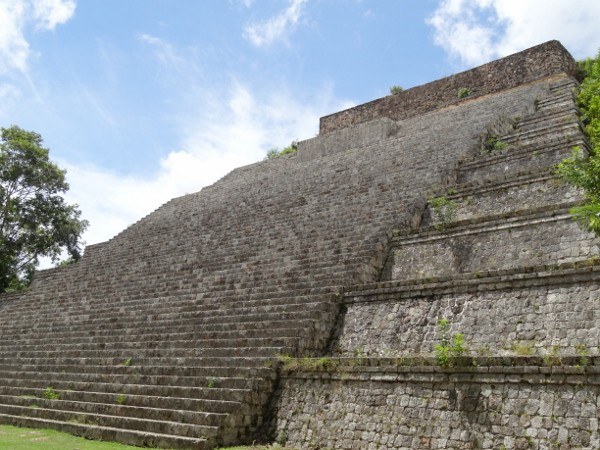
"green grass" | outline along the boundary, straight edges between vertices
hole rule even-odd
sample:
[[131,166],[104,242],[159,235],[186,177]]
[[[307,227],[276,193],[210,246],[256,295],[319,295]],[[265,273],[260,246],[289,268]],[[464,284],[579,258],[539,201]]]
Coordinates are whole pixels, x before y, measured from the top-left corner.
[[[0,450],[101,450],[140,450],[140,447],[130,446],[113,442],[93,441],[54,430],[46,429],[39,429],[23,428],[5,425],[0,425]],[[224,448],[220,450],[287,450],[283,447],[274,444],[264,446],[260,445],[248,446],[240,446]]]
[[0,425],[0,449],[23,450],[37,449],[44,450],[116,450],[135,449],[139,450],[139,447],[134,447],[112,442],[93,441],[78,437],[65,433],[48,429],[34,429],[17,427],[4,425]]

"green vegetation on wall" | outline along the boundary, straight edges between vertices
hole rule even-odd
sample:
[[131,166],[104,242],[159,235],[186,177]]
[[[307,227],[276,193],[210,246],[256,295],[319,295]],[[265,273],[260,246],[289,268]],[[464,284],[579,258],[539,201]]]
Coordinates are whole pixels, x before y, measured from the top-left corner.
[[298,148],[298,141],[295,140],[288,146],[280,150],[278,148],[274,148],[268,151],[267,154],[267,159],[272,159],[280,157],[286,155],[296,153]]
[[600,50],[595,58],[591,58],[579,63],[584,78],[578,96],[578,101],[582,113],[581,118],[591,145],[591,150],[589,158],[582,149],[578,147],[574,148],[571,157],[566,159],[558,165],[557,172],[562,178],[583,189],[585,193],[585,199],[582,205],[572,208],[571,212],[578,221],[596,234],[600,235]]

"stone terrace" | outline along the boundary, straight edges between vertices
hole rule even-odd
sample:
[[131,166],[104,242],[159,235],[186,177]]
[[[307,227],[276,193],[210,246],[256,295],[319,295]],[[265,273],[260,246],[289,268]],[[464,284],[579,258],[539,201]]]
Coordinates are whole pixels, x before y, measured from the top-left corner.
[[[289,380],[284,377],[280,390],[276,355],[317,356],[332,348],[345,357],[359,346],[370,356],[380,358],[382,347],[397,353],[430,350],[432,329],[415,327],[408,348],[385,340],[395,332],[379,310],[372,315],[383,319],[373,328],[350,319],[372,304],[392,305],[395,314],[408,309],[397,305],[405,290],[420,293],[443,286],[452,289],[468,284],[476,270],[480,277],[520,277],[527,267],[562,264],[561,270],[583,270],[596,246],[593,237],[583,234],[566,218],[565,208],[579,200],[579,193],[551,183],[548,168],[570,152],[572,145],[587,146],[579,125],[573,98],[573,60],[558,42],[551,42],[482,67],[381,101],[388,106],[369,116],[367,105],[342,114],[340,124],[323,128],[320,136],[300,143],[298,153],[237,169],[201,192],[174,199],[107,242],[89,247],[81,261],[68,267],[40,272],[29,291],[0,297],[0,423],[57,428],[88,437],[170,448],[206,448],[267,438],[273,425],[299,446],[312,445],[306,430],[283,405]],[[449,190],[460,206],[454,223],[442,231],[426,199]],[[515,229],[515,264],[492,258],[485,233]],[[517,252],[527,243],[527,229],[540,236],[556,234],[575,236],[548,251],[530,244],[526,252]],[[481,144],[491,129],[500,132],[509,149],[480,157]],[[413,108],[411,113],[390,114],[389,102],[400,103],[403,98],[429,98],[427,106]],[[457,99],[457,80],[472,83],[473,95]],[[456,246],[453,235],[461,237],[460,245],[482,251],[443,253]],[[363,440],[349,440],[354,447],[331,444],[340,448],[366,448]],[[485,329],[473,331],[485,346]],[[491,209],[486,194],[501,200]],[[515,195],[521,195],[518,209],[511,206]],[[391,303],[379,296],[393,292]],[[443,85],[443,95],[430,97]],[[488,77],[492,70],[503,76]]]

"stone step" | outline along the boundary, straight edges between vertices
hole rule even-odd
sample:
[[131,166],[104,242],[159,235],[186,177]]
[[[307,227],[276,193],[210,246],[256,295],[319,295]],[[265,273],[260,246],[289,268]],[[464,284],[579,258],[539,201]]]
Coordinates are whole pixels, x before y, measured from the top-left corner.
[[137,347],[152,348],[189,347],[208,340],[226,341],[239,340],[243,342],[248,339],[259,338],[274,338],[297,337],[310,330],[310,327],[304,328],[290,328],[294,324],[290,323],[288,328],[272,329],[216,331],[212,332],[198,332],[162,334],[118,334],[113,331],[108,331],[99,335],[85,337],[83,336],[57,338],[53,336],[41,337],[34,339],[28,336],[21,336],[11,339],[11,343],[0,342],[0,349],[13,347],[17,344],[25,349],[34,346],[53,346],[59,349],[67,350],[71,348],[132,348]]
[[516,122],[514,131],[500,138],[508,141],[515,140],[519,140],[519,134],[556,127],[560,127],[568,123],[577,123],[579,120],[579,111],[575,103],[573,98],[566,99],[561,102],[555,102],[546,106],[543,110],[539,111],[535,114],[526,117]]
[[206,377],[208,378],[219,377],[266,378],[274,376],[267,359],[263,364],[255,367],[242,365],[247,363],[247,359],[243,359],[234,366],[209,365],[210,360],[207,365],[193,366],[159,366],[135,365],[133,360],[125,361],[118,365],[62,364],[49,364],[47,360],[39,364],[20,363],[5,361],[0,365],[0,373],[11,371],[54,373],[94,373],[128,375],[163,376]]
[[273,355],[286,354],[282,352],[267,356],[224,356],[202,357],[141,357],[137,356],[132,358],[120,356],[112,357],[97,357],[93,358],[60,356],[52,357],[41,356],[32,358],[18,357],[19,364],[25,366],[47,366],[51,367],[72,366],[98,366],[105,367],[109,370],[114,367],[129,367],[133,368],[140,367],[174,368],[181,367],[197,368],[202,369],[206,367],[220,367],[232,370],[239,368],[255,368],[270,367]]
[[[55,343],[49,340],[42,345],[38,344],[19,344],[20,349],[25,352],[33,350],[42,351],[54,351],[67,353],[91,350],[96,350],[119,351],[125,349],[134,353],[138,350],[169,350],[176,349],[180,350],[193,349],[218,349],[223,347],[230,348],[237,346],[243,347],[258,348],[270,345],[283,346],[296,343],[299,338],[299,333],[294,333],[290,336],[283,336],[279,335],[271,337],[227,338],[213,338],[190,340],[156,341],[131,341],[125,340],[110,342],[104,342],[74,343],[70,342],[62,344]],[[0,349],[0,354],[14,350],[11,346],[2,346]]]
[[14,405],[0,404],[0,414],[4,414],[62,421],[97,425],[102,427],[121,428],[128,430],[151,432],[197,438],[212,439],[217,435],[218,427],[203,425],[198,425],[189,423],[169,422],[161,420],[155,420],[123,416],[116,416],[94,413],[91,414],[82,412],[58,409],[34,408]]
[[[51,342],[59,344],[74,342],[81,343],[102,341],[107,342],[121,341],[125,338],[130,341],[187,340],[210,337],[217,338],[236,336],[243,337],[260,336],[264,337],[271,336],[294,336],[301,332],[311,332],[315,327],[315,319],[300,319],[296,321],[270,321],[246,323],[222,324],[218,323],[202,327],[203,332],[198,332],[198,327],[194,325],[184,325],[168,327],[157,327],[150,329],[141,329],[133,327],[96,330],[69,330],[62,332],[33,332],[27,333],[26,330],[10,335],[13,343],[20,342],[27,342],[31,344],[46,342]],[[4,345],[0,342],[0,347]]]
[[245,356],[260,357],[269,357],[281,354],[296,354],[297,349],[296,346],[277,346],[269,345],[262,347],[227,347],[211,348],[171,349],[159,350],[147,349],[143,350],[135,349],[105,350],[88,350],[74,351],[67,354],[63,352],[55,350],[40,350],[20,351],[17,349],[11,352],[7,351],[0,352],[0,358],[31,358],[35,359],[45,357],[81,359],[94,358],[112,358],[116,360],[125,361],[131,358],[138,360],[143,360],[149,358],[166,358],[170,359],[181,358],[183,359],[205,357],[241,357]]
[[575,111],[562,117],[563,120],[556,118],[552,120],[560,123],[552,123],[552,121],[544,121],[535,124],[535,126],[525,130],[517,130],[509,134],[502,136],[501,140],[510,146],[523,147],[535,145],[539,146],[541,142],[551,142],[565,135],[579,135],[581,132],[581,125]]
[[478,182],[483,183],[489,180],[497,181],[503,179],[510,179],[515,177],[539,172],[540,168],[549,168],[553,167],[571,154],[572,148],[576,146],[586,149],[588,145],[586,141],[574,134],[572,135],[564,135],[551,142],[540,143],[540,145],[509,149],[508,151],[481,157],[470,161],[466,161],[458,166],[457,184]]
[[600,250],[597,239],[594,234],[581,229],[566,209],[541,211],[520,215],[487,218],[478,222],[468,221],[457,223],[442,229],[426,229],[419,232],[392,238],[390,254],[385,271],[387,279],[396,280],[442,276],[467,272],[487,271],[493,269],[505,269],[553,263],[559,264],[583,260],[600,254]]
[[132,384],[198,387],[216,387],[230,389],[251,389],[264,382],[262,378],[225,376],[201,376],[167,375],[161,374],[155,375],[143,373],[108,373],[84,371],[68,372],[32,372],[24,370],[16,371],[5,371],[0,371],[0,379],[12,379],[37,380],[42,374],[44,380],[62,381],[79,381],[89,383],[103,383],[119,385]]
[[575,204],[583,199],[583,194],[580,190],[556,177],[547,171],[510,179],[484,183],[473,183],[466,185],[458,185],[441,193],[447,201],[447,205],[435,207],[428,205],[426,217],[430,219],[423,222],[421,226],[432,226],[437,228],[445,226],[450,222],[459,222],[473,219],[477,220],[494,215],[524,212],[554,205],[567,204]]
[[[220,330],[230,328],[234,330],[240,325],[246,325],[245,329],[251,329],[254,323],[261,323],[260,320],[264,321],[270,317],[261,314],[244,318],[250,320],[256,319],[257,322],[252,321],[246,322],[232,322],[220,324],[209,324],[199,325],[191,320],[181,321],[166,321],[149,325],[157,334],[153,333],[143,334],[134,327],[125,323],[113,323],[95,332],[91,332],[86,336],[85,325],[69,330],[67,326],[50,328],[42,331],[51,339],[67,342],[95,342],[103,336],[117,336],[118,339],[110,339],[106,341],[127,339],[129,335],[131,341],[137,341],[145,339],[152,340],[173,340],[186,333],[177,330],[205,327]],[[321,328],[321,325],[315,326],[315,320],[327,313],[327,309],[312,313],[310,319],[304,319],[293,322],[292,317],[294,313],[286,313],[284,320],[288,327],[294,325],[306,325],[296,330],[303,335],[307,335]],[[31,339],[44,339],[39,332],[28,334],[27,330],[17,329],[12,332],[8,332],[4,335],[16,341]],[[257,330],[263,330],[263,326],[256,326]],[[284,328],[274,328],[278,330]]]
[[0,377],[0,386],[14,388],[39,389],[46,389],[50,387],[60,396],[64,390],[73,391],[100,392],[116,395],[148,395],[154,397],[176,397],[211,400],[240,401],[250,401],[253,394],[252,389],[240,388],[226,388],[202,386],[176,386],[149,384],[129,384],[94,382],[67,380],[45,379],[41,373],[39,378],[26,380]]
[[[169,396],[156,396],[140,394],[130,394],[126,395],[113,392],[78,391],[63,389],[59,394],[62,401],[77,401],[86,403],[115,404],[123,398],[128,406],[136,406],[144,408],[165,408],[178,411],[191,411],[210,414],[229,414],[234,411],[238,414],[249,413],[248,406],[240,401],[220,399],[216,400]],[[0,396],[21,398],[25,401],[29,401],[31,405],[44,398],[45,388],[37,388],[6,386],[0,386]]]
[[54,429],[90,439],[110,441],[116,441],[124,444],[147,447],[154,447],[176,449],[186,449],[209,450],[214,447],[213,443],[207,439],[199,438],[193,438],[182,436],[132,430],[94,425],[84,424],[50,419],[22,416],[0,413],[0,423],[17,426],[37,428],[49,428]]
[[59,399],[61,400],[50,400],[42,397],[20,396],[13,396],[0,394],[0,404],[11,405],[27,408],[40,408],[85,413],[148,419],[155,421],[160,421],[184,423],[214,427],[219,427],[229,414],[210,412],[188,411],[153,407],[127,405],[127,396],[112,396],[113,403],[105,403]]
[[[282,313],[282,312],[251,314],[244,316],[226,316],[220,319],[221,323],[220,325],[215,321],[200,320],[193,317],[179,320],[175,318],[168,320],[150,320],[125,323],[108,321],[99,325],[103,333],[107,330],[110,333],[125,336],[127,332],[136,326],[143,328],[147,327],[159,332],[164,332],[166,337],[170,330],[176,329],[181,326],[190,327],[201,328],[205,326],[210,327],[217,328],[230,325],[233,327],[239,324],[248,324],[249,327],[254,323],[258,323],[267,321],[271,318],[274,320],[279,319],[291,323],[295,317],[304,319],[310,321],[321,318],[332,310],[332,304],[327,308],[321,308],[301,314],[295,311]],[[82,322],[73,324],[66,323],[44,327],[40,327],[35,331],[49,334],[74,332],[81,333],[90,328],[88,322]],[[12,330],[6,330],[5,336],[14,336],[15,339],[27,333],[28,330],[18,326]],[[313,328],[309,328],[305,330],[308,332]]]
[[275,290],[262,291],[257,289],[250,289],[237,291],[205,292],[190,289],[188,294],[184,288],[177,296],[169,295],[155,295],[146,296],[143,292],[125,297],[105,294],[94,298],[89,292],[79,295],[75,289],[68,300],[61,296],[59,291],[55,292],[49,291],[46,299],[34,304],[19,302],[7,303],[4,317],[9,317],[9,313],[18,318],[35,306],[39,310],[67,309],[71,307],[80,308],[93,300],[94,305],[88,304],[87,309],[92,308],[113,310],[117,308],[130,309],[138,311],[144,307],[156,310],[180,307],[193,309],[204,306],[221,306],[225,308],[235,308],[241,305],[252,306],[288,304],[292,298],[298,303],[317,298],[327,299],[331,294],[337,291],[338,287],[318,288],[310,288]]
[[[110,327],[116,322],[126,321],[130,327],[135,326],[159,326],[163,323],[174,324],[179,323],[194,324],[200,327],[205,324],[224,323],[233,323],[262,321],[271,316],[288,317],[292,314],[299,318],[312,318],[311,314],[316,311],[322,312],[327,310],[331,304],[322,302],[308,303],[280,305],[250,308],[239,308],[233,311],[223,310],[215,310],[208,314],[201,311],[179,311],[159,312],[154,314],[150,313],[146,316],[140,314],[136,317],[125,317],[117,311],[112,315],[96,315],[85,311],[74,317],[70,317],[68,321],[58,318],[51,320],[42,318],[31,321],[31,326],[42,332],[52,329],[84,329],[89,327],[89,323],[93,322],[98,329],[105,326]],[[14,330],[23,329],[23,325],[17,324],[6,327],[6,333]]]

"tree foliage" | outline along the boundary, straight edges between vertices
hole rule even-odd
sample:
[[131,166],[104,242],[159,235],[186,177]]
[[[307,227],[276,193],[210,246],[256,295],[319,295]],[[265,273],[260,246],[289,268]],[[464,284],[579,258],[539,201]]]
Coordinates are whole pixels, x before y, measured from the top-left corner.
[[61,169],[49,159],[49,150],[42,146],[43,141],[38,133],[23,130],[16,126],[8,128],[0,128],[0,292],[15,290],[26,286],[30,281],[40,257],[49,257],[56,262],[63,251],[67,251],[71,258],[78,259],[81,255],[80,236],[87,226],[87,221],[80,219],[81,214],[77,205],[68,205],[62,196],[69,188],[65,178],[65,171]]
[[585,193],[585,200],[581,205],[574,208],[570,211],[578,221],[590,230],[600,236],[600,50],[596,57],[580,62],[580,68],[584,77],[578,95],[578,101],[581,111],[581,118],[591,145],[590,156],[586,155],[581,148],[574,148],[571,157],[566,159],[558,165],[557,172],[561,177],[574,185],[583,189]]

